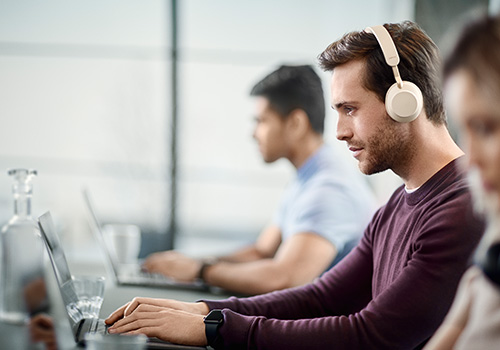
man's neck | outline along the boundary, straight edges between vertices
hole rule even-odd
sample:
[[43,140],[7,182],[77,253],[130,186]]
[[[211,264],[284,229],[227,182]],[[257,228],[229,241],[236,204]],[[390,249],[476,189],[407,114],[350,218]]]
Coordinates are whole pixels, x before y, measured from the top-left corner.
[[290,155],[288,159],[296,169],[299,169],[307,160],[309,158],[323,145],[324,141],[321,135],[315,135],[304,139],[300,142],[297,142],[293,150],[291,150]]
[[395,169],[396,174],[400,176],[408,189],[415,189],[422,185],[441,169],[455,159],[463,155],[463,152],[452,139],[445,125],[437,127],[432,125],[427,125],[425,129],[416,133],[415,146],[417,150],[409,163],[404,169]]

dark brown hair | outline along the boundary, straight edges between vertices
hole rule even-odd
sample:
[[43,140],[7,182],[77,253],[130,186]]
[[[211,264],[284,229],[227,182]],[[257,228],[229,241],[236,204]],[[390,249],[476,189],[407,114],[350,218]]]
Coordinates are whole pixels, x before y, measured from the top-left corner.
[[312,67],[308,65],[294,66],[283,65],[265,77],[254,86],[251,91],[251,96],[262,96],[268,99],[271,106],[285,119],[295,109],[302,109],[306,114],[314,131],[319,134],[323,134],[325,118],[325,103],[321,80]]
[[493,17],[485,15],[468,23],[462,30],[453,48],[445,61],[443,71],[445,79],[458,70],[463,69],[467,71],[474,80],[479,88],[490,98],[497,100],[500,96],[500,15]]
[[[446,123],[441,86],[441,79],[439,50],[435,44],[418,25],[410,21],[405,21],[397,24],[384,24],[394,42],[400,57],[400,62],[398,66],[402,79],[416,84],[422,90],[425,111],[428,119],[437,124]],[[396,82],[391,67],[386,64],[382,51],[374,35],[363,31],[346,33],[342,38],[329,45],[318,57],[320,67],[326,71],[331,71],[338,66],[354,60],[365,60],[365,66],[364,87],[369,90],[375,92],[381,101],[385,102],[385,95],[390,86]]]

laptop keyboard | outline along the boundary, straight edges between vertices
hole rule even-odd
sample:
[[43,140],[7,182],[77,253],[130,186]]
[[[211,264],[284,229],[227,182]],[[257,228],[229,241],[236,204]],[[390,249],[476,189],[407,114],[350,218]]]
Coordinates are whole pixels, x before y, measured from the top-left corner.
[[109,334],[108,330],[109,326],[106,324],[105,323],[103,319],[98,319],[96,323],[95,321],[95,325],[92,330],[92,333],[95,333],[105,335]]
[[117,277],[119,284],[128,285],[135,285],[155,287],[163,287],[182,288],[198,290],[206,290],[207,286],[203,282],[199,281],[189,282],[184,282],[176,281],[170,278],[158,273],[150,273],[143,270],[122,270]]
[[141,270],[140,271],[132,272],[120,275],[120,280],[141,285],[160,285],[158,286],[167,285],[165,286],[171,285],[176,283],[172,279],[168,278],[161,274],[157,273],[149,273],[145,271]]
[[167,281],[171,281],[172,280],[168,278],[161,274],[157,273],[150,273],[142,270],[137,274],[143,278],[152,279],[150,280],[156,281],[160,283]]

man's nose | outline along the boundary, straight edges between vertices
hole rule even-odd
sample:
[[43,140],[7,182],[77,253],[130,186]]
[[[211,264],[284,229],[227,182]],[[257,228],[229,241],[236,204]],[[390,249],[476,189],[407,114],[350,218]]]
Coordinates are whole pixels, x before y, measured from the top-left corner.
[[340,116],[339,115],[337,123],[336,138],[339,140],[344,141],[348,140],[353,137],[352,130],[352,129],[349,122],[344,117]]
[[252,137],[255,141],[256,140],[258,139],[257,136],[257,131],[258,127],[256,126],[253,128]]

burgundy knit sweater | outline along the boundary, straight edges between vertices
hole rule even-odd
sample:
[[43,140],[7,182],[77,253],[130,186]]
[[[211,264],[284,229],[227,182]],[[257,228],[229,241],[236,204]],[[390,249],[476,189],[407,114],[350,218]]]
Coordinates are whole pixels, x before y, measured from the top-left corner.
[[397,189],[387,203],[376,214],[367,228],[360,244],[348,256],[314,283],[302,287],[285,290],[249,298],[231,298],[220,301],[205,301],[211,309],[223,309],[225,320],[219,331],[226,349],[344,349],[348,350],[385,349],[413,349],[430,337],[440,324],[452,303],[459,280],[469,264],[471,255],[479,240],[484,228],[483,223],[475,217],[472,211],[470,195],[464,175],[455,160],[442,169],[416,191],[408,194],[403,186]]

